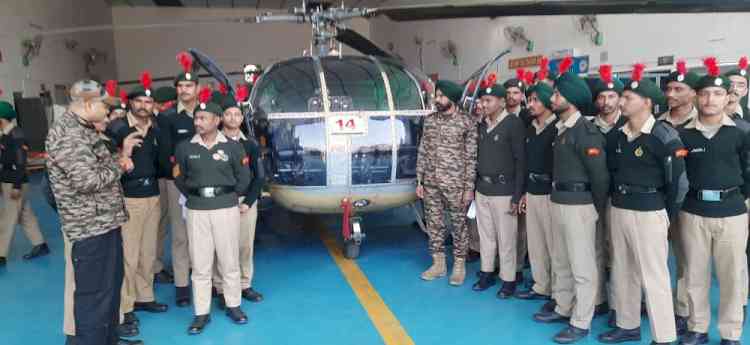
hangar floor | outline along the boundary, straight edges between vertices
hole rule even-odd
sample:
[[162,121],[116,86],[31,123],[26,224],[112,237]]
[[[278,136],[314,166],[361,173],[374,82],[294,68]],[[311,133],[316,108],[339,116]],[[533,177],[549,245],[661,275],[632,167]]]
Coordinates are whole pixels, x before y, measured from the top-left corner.
[[[239,326],[233,324],[213,305],[212,322],[201,336],[188,336],[185,331],[192,318],[192,308],[177,308],[174,304],[174,289],[169,285],[156,285],[158,300],[170,304],[169,312],[162,314],[141,313],[141,338],[148,345],[218,345],[253,344],[257,345],[304,344],[349,345],[385,344],[392,345],[425,344],[552,344],[551,337],[561,328],[561,324],[545,325],[533,322],[531,316],[543,302],[513,299],[500,301],[495,296],[496,287],[483,293],[477,293],[470,290],[479,263],[469,264],[467,282],[459,288],[449,286],[446,279],[429,282],[421,281],[417,276],[429,263],[424,235],[410,225],[412,219],[410,209],[399,209],[366,217],[364,222],[368,236],[359,259],[354,262],[341,258],[335,218],[309,218],[281,213],[265,214],[257,233],[254,287],[265,295],[265,301],[257,304],[243,302],[243,308],[250,317],[250,324]],[[28,262],[20,258],[31,247],[19,230],[13,242],[7,268],[0,269],[1,343],[5,345],[38,344],[62,344],[63,286],[64,266],[62,242],[55,213],[46,205],[38,190],[39,176],[33,176],[32,204],[52,251],[51,255]],[[594,319],[593,334],[580,344],[598,344],[594,336],[606,330],[606,317]],[[714,304],[711,343],[718,344],[719,340],[715,325],[718,290],[714,285],[712,296]],[[642,345],[651,342],[648,321],[644,317]],[[750,343],[750,335],[745,334],[742,343]]]

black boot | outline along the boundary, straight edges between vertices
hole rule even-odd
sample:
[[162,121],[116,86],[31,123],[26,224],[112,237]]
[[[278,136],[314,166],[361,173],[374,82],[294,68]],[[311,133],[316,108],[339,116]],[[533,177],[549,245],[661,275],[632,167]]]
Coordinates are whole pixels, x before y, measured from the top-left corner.
[[243,298],[251,302],[257,303],[262,301],[263,299],[263,295],[256,291],[251,287],[250,288],[244,289],[242,291],[242,298]]
[[131,324],[137,326],[139,326],[139,320],[136,315],[132,312],[128,312],[123,315],[123,323],[126,324]]
[[137,325],[133,323],[123,323],[119,325],[118,325],[116,330],[119,337],[123,337],[127,338],[134,337],[139,335],[139,330]]
[[618,343],[632,341],[641,341],[641,334],[640,327],[628,330],[621,328],[616,328],[614,329],[599,335],[598,340],[603,343],[611,343],[609,344]]
[[179,307],[186,307],[190,305],[190,288],[188,287],[176,287],[176,305]]
[[581,329],[571,325],[564,329],[556,335],[553,339],[556,342],[560,344],[567,344],[574,343],[582,339],[588,335],[589,330],[585,329]]
[[234,307],[230,308],[227,308],[226,313],[229,318],[236,324],[246,324],[248,321],[247,317],[241,309],[240,307]]
[[539,313],[550,312],[554,312],[555,309],[557,305],[555,300],[553,299],[551,299],[543,305],[540,309]]
[[152,313],[162,313],[167,311],[169,307],[165,304],[162,304],[155,301],[149,302],[134,302],[134,311],[144,311]]
[[192,335],[196,335],[202,333],[203,330],[210,321],[210,315],[198,315],[194,317],[194,319],[188,329],[188,334]]
[[682,345],[697,345],[704,344],[708,343],[709,339],[707,333],[702,333],[687,331],[685,335],[681,338],[679,344]]
[[512,297],[515,292],[517,282],[506,282],[504,280],[501,288],[497,293],[497,297],[501,299],[507,299],[511,297]]
[[472,290],[477,291],[483,291],[494,285],[495,285],[495,279],[493,273],[490,273],[479,271],[479,280],[472,286]]
[[550,300],[550,296],[536,293],[533,289],[528,289],[530,290],[523,291],[519,291],[515,296],[520,299],[535,300]]
[[23,256],[23,259],[28,260],[38,257],[44,256],[49,254],[51,252],[50,251],[46,243],[42,243],[42,244],[34,246],[29,253]]

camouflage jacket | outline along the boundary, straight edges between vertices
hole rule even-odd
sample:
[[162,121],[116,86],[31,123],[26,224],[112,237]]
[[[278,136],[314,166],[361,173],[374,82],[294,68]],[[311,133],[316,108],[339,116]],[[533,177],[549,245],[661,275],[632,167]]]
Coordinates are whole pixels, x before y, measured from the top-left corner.
[[423,134],[419,148],[417,164],[417,175],[418,183],[427,186],[434,186],[470,191],[474,191],[474,182],[476,175],[476,160],[478,132],[476,119],[460,111],[453,115],[438,113],[433,113],[425,119],[423,127]]
[[106,233],[124,224],[129,218],[124,205],[123,191],[120,184],[121,170],[115,156],[104,139],[91,127],[80,120],[74,113],[68,111],[55,121],[47,136],[46,147],[48,158],[46,163],[51,187],[56,200],[62,229],[71,242],[74,242]]

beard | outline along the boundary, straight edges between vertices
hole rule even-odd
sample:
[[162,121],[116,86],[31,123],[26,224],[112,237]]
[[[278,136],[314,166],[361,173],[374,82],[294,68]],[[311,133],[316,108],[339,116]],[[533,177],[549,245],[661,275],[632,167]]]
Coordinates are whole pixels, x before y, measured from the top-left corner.
[[449,102],[448,104],[444,105],[440,103],[435,103],[436,109],[437,111],[442,113],[447,111],[451,108],[452,104],[452,103]]
[[570,109],[570,105],[566,103],[566,104],[561,105],[552,110],[557,115],[563,114],[564,113]]

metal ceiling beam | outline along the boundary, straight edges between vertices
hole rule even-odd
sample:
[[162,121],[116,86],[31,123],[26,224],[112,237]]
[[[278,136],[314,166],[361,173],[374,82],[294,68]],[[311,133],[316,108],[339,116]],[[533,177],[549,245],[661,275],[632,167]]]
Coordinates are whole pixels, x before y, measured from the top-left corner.
[[155,5],[159,6],[168,7],[183,7],[184,5],[181,0],[153,0]]

